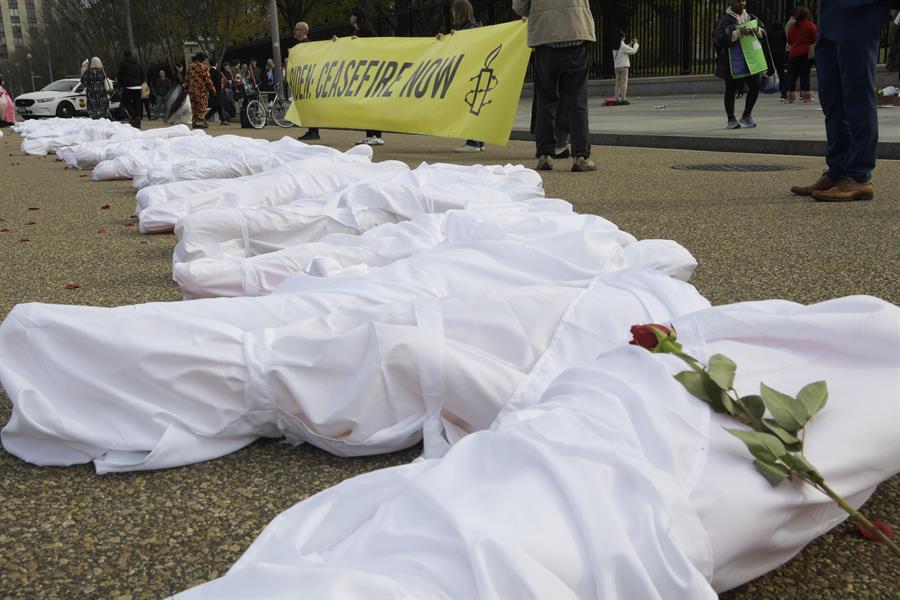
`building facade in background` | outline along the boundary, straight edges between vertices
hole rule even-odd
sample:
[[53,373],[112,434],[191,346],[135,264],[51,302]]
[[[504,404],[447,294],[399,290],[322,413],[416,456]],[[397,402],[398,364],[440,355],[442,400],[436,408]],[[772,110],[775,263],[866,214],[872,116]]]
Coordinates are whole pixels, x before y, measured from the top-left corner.
[[24,48],[32,38],[39,38],[43,23],[42,0],[0,0],[0,59],[8,58],[18,48]]

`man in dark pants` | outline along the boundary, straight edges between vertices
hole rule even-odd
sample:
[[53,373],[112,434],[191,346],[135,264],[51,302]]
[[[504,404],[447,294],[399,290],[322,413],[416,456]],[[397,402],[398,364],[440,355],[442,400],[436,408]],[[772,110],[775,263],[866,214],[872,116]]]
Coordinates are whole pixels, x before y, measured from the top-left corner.
[[[300,21],[295,24],[293,32],[294,36],[298,43],[307,43],[310,41],[308,37],[309,31],[309,27],[307,23]],[[319,140],[320,136],[319,129],[310,127],[306,133],[298,137],[298,140],[303,141]]]
[[888,18],[890,0],[823,0],[819,9],[818,37],[815,53],[820,105],[824,113],[827,139],[826,154],[827,171],[812,185],[791,187],[792,193],[812,197],[820,201],[840,201],[869,200],[874,198],[874,187],[871,181],[871,173],[875,166],[878,135],[878,127],[874,79],[881,31]]
[[528,19],[528,45],[534,49],[534,84],[536,112],[535,127],[537,170],[552,170],[557,146],[556,122],[558,109],[560,118],[565,117],[569,124],[572,161],[571,171],[594,171],[597,165],[590,159],[590,146],[587,104],[587,78],[589,65],[588,42],[596,41],[594,23],[588,0],[513,0],[513,11]]
[[141,85],[145,80],[143,70],[131,52],[125,50],[123,60],[118,69],[117,76],[118,85],[122,88],[122,102],[129,116],[130,124],[134,127],[140,129],[142,117]]

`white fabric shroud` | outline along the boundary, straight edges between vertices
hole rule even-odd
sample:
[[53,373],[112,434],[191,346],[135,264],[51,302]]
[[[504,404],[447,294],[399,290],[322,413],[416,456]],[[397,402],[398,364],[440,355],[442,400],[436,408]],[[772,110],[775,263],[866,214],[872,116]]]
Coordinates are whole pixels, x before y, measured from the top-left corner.
[[[153,204],[139,212],[139,225],[142,233],[156,233],[172,231],[181,219],[193,212],[205,212],[214,208],[226,208],[230,209],[271,207],[289,203],[321,206],[325,197],[356,182],[370,178],[390,177],[393,173],[409,171],[408,165],[399,161],[386,161],[372,164],[367,156],[337,153],[325,155],[313,155],[305,159],[292,161],[282,166],[250,176],[234,179],[234,184],[226,187],[217,187],[161,203]],[[199,217],[201,224],[206,219],[215,224],[216,218],[211,214]]]
[[133,134],[125,136],[114,136],[104,141],[95,141],[66,146],[57,150],[57,156],[70,167],[80,169],[90,169],[103,160],[110,160],[131,151],[138,150],[148,150],[157,145],[161,139],[201,135],[205,135],[201,130],[193,131],[185,125],[178,125],[169,127],[144,130],[136,130],[129,126],[130,131],[137,131],[137,135]]
[[688,251],[675,242],[663,240],[638,241],[608,221],[596,216],[573,214],[569,204],[559,200],[541,199],[494,205],[475,206],[469,209],[422,215],[409,221],[382,225],[358,235],[330,234],[315,242],[301,244],[275,252],[248,257],[228,256],[220,259],[204,258],[184,263],[175,260],[173,277],[182,289],[186,298],[203,298],[225,296],[255,296],[269,294],[289,278],[302,272],[318,276],[334,276],[342,270],[384,266],[437,246],[477,240],[514,240],[531,248],[535,255],[552,254],[559,259],[581,264],[589,271],[591,260],[597,260],[597,264],[610,264],[605,256],[616,254],[619,267],[648,267],[687,281],[697,264]]
[[[564,371],[543,392],[523,398],[488,430],[465,437],[443,457],[360,475],[307,499],[276,517],[225,576],[183,593],[178,598],[651,598],[709,598],[773,569],[847,516],[829,498],[799,483],[786,482],[774,489],[755,471],[744,445],[721,429],[731,424],[685,391],[671,376],[686,367],[675,357],[655,355],[637,347],[619,346],[581,367]],[[687,351],[704,360],[717,351],[729,355],[738,363],[737,391],[755,393],[761,381],[792,394],[811,381],[826,379],[830,390],[829,404],[806,428],[806,455],[836,490],[858,507],[879,483],[900,471],[898,360],[900,314],[896,307],[870,297],[850,297],[806,307],[777,300],[710,308],[674,320]]]
[[[134,187],[139,189],[147,186],[196,179],[233,178],[253,174],[300,159],[315,156],[354,156],[370,161],[374,151],[367,145],[355,146],[342,153],[328,146],[308,145],[293,138],[285,137],[278,141],[248,146],[246,142],[261,141],[235,136],[216,136],[207,157],[186,160],[180,157],[164,162],[143,159],[131,169]],[[221,141],[223,137],[235,137],[235,143],[231,144]]]
[[333,163],[304,167],[288,177],[279,175],[276,180],[267,180],[264,192],[256,185],[222,193],[215,191],[190,199],[185,203],[187,214],[175,213],[167,216],[158,208],[148,209],[141,214],[141,224],[167,223],[179,218],[176,233],[180,239],[173,256],[174,264],[207,257],[254,256],[317,240],[330,233],[359,234],[381,224],[403,221],[425,214],[445,212],[449,210],[543,198],[544,194],[540,178],[534,171],[520,166],[466,166],[424,163],[410,171],[401,163],[392,161],[361,165],[344,165]]
[[74,119],[51,118],[47,120],[32,120],[14,125],[12,129],[25,138],[20,146],[23,153],[34,155],[45,155],[67,146],[94,141],[101,141],[113,138],[121,140],[133,137],[138,133],[136,129],[122,123],[109,121],[105,119],[94,120],[82,118]]
[[[162,468],[192,463],[229,453],[262,436],[309,442],[339,455],[361,455],[398,450],[420,441],[426,418],[426,397],[434,409],[434,387],[444,381],[443,407],[454,423],[444,433],[437,415],[430,422],[426,446],[434,455],[467,430],[485,428],[547,350],[538,377],[553,376],[569,355],[576,356],[622,341],[628,333],[618,327],[619,321],[665,320],[708,304],[690,285],[651,271],[626,270],[585,282],[582,272],[550,257],[537,258],[519,243],[497,242],[444,253],[421,265],[397,263],[373,273],[331,278],[306,278],[307,291],[254,298],[227,298],[109,308],[30,304],[17,305],[0,326],[0,379],[13,403],[13,415],[0,436],[6,451],[36,465],[67,465],[94,460],[98,472]],[[536,286],[544,281],[581,281],[561,288]]]

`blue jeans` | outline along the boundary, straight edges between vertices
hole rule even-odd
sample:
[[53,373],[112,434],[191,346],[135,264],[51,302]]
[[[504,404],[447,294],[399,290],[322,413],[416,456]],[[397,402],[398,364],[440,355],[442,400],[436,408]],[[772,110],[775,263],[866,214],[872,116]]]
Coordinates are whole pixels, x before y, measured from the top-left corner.
[[827,139],[826,151],[827,175],[833,182],[847,176],[861,183],[871,180],[871,173],[875,166],[878,137],[877,105],[874,80],[879,42],[878,35],[862,35],[837,42],[820,35],[817,43],[815,56],[818,80],[819,100],[824,113]]

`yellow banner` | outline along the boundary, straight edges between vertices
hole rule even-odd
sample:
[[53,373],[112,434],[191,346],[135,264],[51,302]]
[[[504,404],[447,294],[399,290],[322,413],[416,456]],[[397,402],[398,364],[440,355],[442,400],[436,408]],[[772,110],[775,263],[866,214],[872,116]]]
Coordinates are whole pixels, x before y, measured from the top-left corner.
[[526,42],[527,26],[522,20],[505,24],[461,31],[440,38],[341,38],[337,40],[297,44],[289,52],[287,76],[293,99],[287,118],[299,125],[328,128],[369,129],[481,140],[496,144],[506,144],[514,121],[530,52]]

